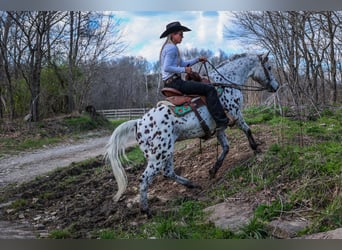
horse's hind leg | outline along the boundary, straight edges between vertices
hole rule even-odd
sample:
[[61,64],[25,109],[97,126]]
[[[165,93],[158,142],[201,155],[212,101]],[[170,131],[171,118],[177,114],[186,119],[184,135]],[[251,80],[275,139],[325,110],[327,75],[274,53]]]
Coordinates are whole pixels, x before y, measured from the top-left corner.
[[184,177],[178,175],[174,172],[173,159],[173,154],[168,160],[163,170],[164,172],[164,176],[173,180],[189,188],[201,188],[200,186],[193,183],[188,179]]
[[157,175],[160,170],[160,168],[161,162],[154,163],[154,162],[149,161],[145,170],[142,175],[140,179],[140,209],[142,213],[146,213],[148,217],[151,217],[151,215],[148,204],[148,199],[147,194],[148,196],[148,190],[149,186],[152,182],[154,177]]

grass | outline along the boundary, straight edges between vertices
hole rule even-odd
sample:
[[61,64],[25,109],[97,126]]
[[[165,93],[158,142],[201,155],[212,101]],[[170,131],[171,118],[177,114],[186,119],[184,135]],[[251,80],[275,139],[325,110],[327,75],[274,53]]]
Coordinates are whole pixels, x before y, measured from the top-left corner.
[[67,239],[71,238],[71,233],[67,230],[56,230],[52,231],[49,235],[49,238],[52,239]]
[[[225,176],[226,181],[210,191],[208,196],[215,202],[237,195],[246,194],[252,196],[261,191],[274,195],[273,202],[259,205],[255,211],[255,219],[259,229],[263,232],[263,226],[274,219],[287,215],[308,216],[312,223],[304,232],[310,233],[323,231],[341,227],[342,215],[342,199],[341,195],[342,185],[342,150],[341,139],[342,119],[341,112],[332,113],[328,112],[328,116],[322,116],[316,119],[301,122],[287,118],[275,115],[271,118],[267,115],[271,112],[266,111],[266,116],[259,114],[254,108],[251,112],[247,112],[247,116],[258,117],[258,121],[268,124],[280,139],[278,143],[274,143],[261,156],[252,158],[248,161],[232,169]],[[253,235],[257,238],[265,234]]]
[[80,116],[70,117],[66,117],[62,119],[57,119],[54,121],[50,121],[50,120],[33,123],[29,127],[18,124],[15,132],[9,133],[5,133],[6,136],[0,136],[0,158],[8,154],[15,154],[22,151],[40,148],[45,146],[59,143],[71,138],[77,140],[87,132],[99,130],[106,131],[112,131],[125,120],[120,120],[110,121],[100,116],[93,118],[86,114]]
[[94,118],[88,115],[81,115],[83,116],[73,117],[69,117],[64,120],[64,123],[70,128],[74,131],[78,132],[82,132],[99,128],[106,128],[113,129],[115,126],[110,121],[105,118],[101,116],[97,116]]
[[[300,121],[278,115],[271,109],[263,107],[259,108],[254,107],[245,111],[246,120],[251,124],[255,124],[255,130],[266,127],[277,140],[266,149],[263,153],[233,167],[223,176],[224,180],[207,191],[207,195],[201,201],[182,198],[167,202],[167,210],[157,212],[155,216],[139,227],[132,225],[115,224],[112,228],[96,229],[94,233],[99,239],[249,239],[272,238],[271,233],[267,226],[272,220],[288,216],[295,217],[308,218],[311,224],[300,233],[301,235],[329,230],[341,227],[342,215],[342,171],[341,167],[342,157],[341,137],[342,133],[342,111],[338,110],[333,112],[325,111],[318,117]],[[258,204],[254,211],[254,216],[251,221],[237,232],[218,228],[213,224],[207,221],[207,214],[202,210],[209,206],[237,196],[256,197],[262,193],[267,194],[267,200]],[[144,162],[143,154],[137,146],[126,151],[131,165],[138,166]],[[77,171],[72,174],[68,173],[61,183],[65,189],[68,185],[77,183]],[[70,229],[52,231],[50,238],[71,238]],[[238,130],[229,130],[231,143],[238,143],[241,139],[245,139]],[[25,200],[19,200],[11,205],[17,207],[25,206]],[[51,194],[48,191],[41,196],[49,198]],[[116,121],[114,127],[123,121]],[[179,148],[187,147],[179,143]]]
[[225,239],[230,238],[234,234],[228,230],[223,230],[216,227],[213,224],[204,222],[205,217],[205,213],[203,212],[204,204],[200,202],[187,200],[182,203],[177,210],[166,212],[161,212],[155,216],[141,227],[139,230],[125,231],[120,227],[114,230],[101,230],[99,233],[99,239],[178,239]]

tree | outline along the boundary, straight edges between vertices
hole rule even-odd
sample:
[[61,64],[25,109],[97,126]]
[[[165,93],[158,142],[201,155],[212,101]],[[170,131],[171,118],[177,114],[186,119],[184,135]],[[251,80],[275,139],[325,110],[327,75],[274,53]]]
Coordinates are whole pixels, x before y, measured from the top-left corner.
[[38,121],[39,119],[40,80],[40,76],[43,65],[43,61],[47,48],[47,34],[51,27],[61,20],[61,13],[50,11],[36,11],[32,12],[7,12],[8,16],[15,22],[19,35],[14,42],[15,49],[19,54],[13,58],[20,73],[25,80],[29,88],[31,96],[30,108],[30,112],[33,121]]
[[[342,37],[337,34],[341,34],[341,12],[332,12],[288,11],[284,12],[274,11],[268,11],[264,12],[235,12],[235,23],[242,40],[250,44],[257,44],[260,48],[271,51],[277,66],[276,68],[280,82],[286,83],[294,97],[293,99],[297,105],[303,104],[318,105],[337,101],[337,87],[338,81],[337,77],[338,63],[338,58],[341,58],[341,50],[336,50],[337,46]],[[227,35],[232,33],[232,30],[227,30]],[[332,94],[326,91],[326,89],[331,90]]]
[[[62,37],[57,45],[58,49],[54,49],[55,53],[50,56],[50,62],[54,67],[62,82],[66,82],[66,94],[67,98],[68,112],[76,110],[80,110],[87,105],[87,98],[94,82],[94,77],[101,62],[118,55],[122,53],[126,47],[125,43],[122,40],[121,21],[114,16],[101,13],[93,12],[70,11],[66,17],[64,25],[58,29],[63,30]],[[65,78],[65,72],[60,72],[61,68],[57,66],[62,58],[62,62],[67,62],[67,73]]]

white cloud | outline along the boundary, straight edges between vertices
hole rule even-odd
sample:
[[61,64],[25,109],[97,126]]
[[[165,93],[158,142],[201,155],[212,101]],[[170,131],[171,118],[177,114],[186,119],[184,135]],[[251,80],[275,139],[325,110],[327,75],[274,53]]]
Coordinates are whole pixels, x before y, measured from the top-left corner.
[[184,37],[183,41],[179,46],[181,50],[194,48],[203,49],[210,49],[215,53],[221,49],[228,54],[235,52],[241,48],[241,44],[232,40],[226,40],[223,34],[225,26],[229,25],[231,16],[229,12],[221,12],[185,11],[167,12],[114,12],[117,17],[121,18],[125,27],[124,40],[130,45],[124,55],[135,56],[141,56],[145,58],[149,61],[158,61],[160,49],[165,39],[159,39],[160,34],[165,30],[166,25],[170,22],[178,20],[183,25],[189,27],[192,31],[184,33]]

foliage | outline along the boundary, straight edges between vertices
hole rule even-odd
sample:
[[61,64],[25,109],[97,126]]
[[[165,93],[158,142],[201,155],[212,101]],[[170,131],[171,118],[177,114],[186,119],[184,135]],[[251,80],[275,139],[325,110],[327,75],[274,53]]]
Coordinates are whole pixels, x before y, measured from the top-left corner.
[[[342,215],[342,199],[341,194],[342,174],[341,170],[342,152],[342,146],[340,142],[341,122],[341,114],[340,110],[329,112],[309,121],[300,121],[290,118],[282,117],[265,108],[251,108],[247,116],[268,117],[260,119],[262,124],[257,123],[254,128],[259,126],[270,131],[272,137],[277,138],[265,151],[246,160],[232,167],[221,177],[223,181],[218,182],[210,187],[200,200],[183,197],[166,202],[164,209],[158,210],[154,216],[142,224],[134,225],[127,223],[121,218],[112,221],[111,227],[103,228],[94,228],[93,236],[102,239],[251,239],[272,238],[268,224],[275,219],[299,216],[310,219],[311,224],[299,234],[306,234],[324,231],[341,227]],[[218,228],[212,223],[208,222],[204,208],[233,197],[257,197],[260,201],[254,210],[254,216],[249,223],[237,232]],[[70,189],[70,186],[77,186],[82,176],[97,175],[97,171],[103,171],[102,163],[98,161],[94,164],[102,169],[90,173],[85,168],[92,162],[85,163],[58,171],[62,177],[58,182],[58,191]],[[134,147],[126,151],[133,166],[129,171],[138,171],[145,161],[140,148]],[[73,234],[77,228],[71,225],[65,229],[51,232],[50,238],[73,238]],[[52,199],[54,194],[50,192],[46,181],[42,180],[46,191],[38,195],[39,199]],[[21,198],[11,204],[13,208],[19,209],[24,207],[32,201]],[[240,140],[235,130],[230,130],[234,135],[234,140]],[[76,120],[68,120],[72,125],[77,124]],[[124,121],[115,121],[113,127]],[[79,122],[88,118],[79,118]]]
[[83,116],[71,117],[67,118],[64,120],[65,124],[75,131],[81,132],[95,129],[99,127],[108,127],[111,125],[109,121],[103,117],[99,115],[92,117],[88,115],[81,115]]
[[[109,121],[102,116],[98,115],[96,117],[92,117],[85,113],[84,115],[51,119],[29,124],[30,125],[24,124],[24,125],[19,122],[13,129],[15,133],[9,133],[3,132],[5,136],[0,136],[0,158],[5,154],[11,154],[29,149],[34,149],[43,147],[45,145],[50,145],[58,143],[64,140],[71,137],[77,140],[80,134],[93,130],[111,131],[124,121]],[[2,133],[1,129],[0,133]]]
[[49,238],[52,239],[66,239],[71,238],[71,235],[69,231],[67,230],[56,230],[52,231],[49,235]]
[[140,230],[124,232],[119,228],[118,230],[105,230],[100,232],[100,239],[106,239],[130,238],[135,239],[225,239],[230,238],[234,234],[228,230],[224,230],[217,228],[212,224],[204,221],[205,215],[203,211],[204,205],[202,202],[188,200],[182,202],[176,210],[165,212],[161,212],[158,214],[151,220],[144,224]]
[[276,116],[279,116],[276,111],[269,107],[265,106],[254,106],[244,109],[243,114],[244,112],[246,122],[251,125],[254,124],[258,124],[267,122],[271,120]]
[[340,112],[326,112],[327,116],[322,116],[318,119],[302,122],[283,117],[275,116],[267,121],[279,133],[274,135],[282,139],[277,143],[272,144],[262,156],[257,156],[247,161],[228,172],[225,178],[230,185],[221,185],[211,191],[210,196],[217,200],[243,193],[251,195],[262,190],[266,193],[275,195],[271,204],[260,204],[255,211],[255,218],[265,223],[288,214],[309,213],[314,221],[307,231],[316,232],[340,227],[341,223],[342,208],[341,204],[342,200],[341,194],[342,172],[341,166],[342,158],[341,131],[342,125]]

